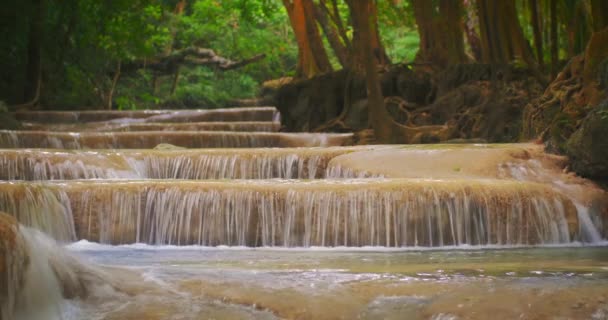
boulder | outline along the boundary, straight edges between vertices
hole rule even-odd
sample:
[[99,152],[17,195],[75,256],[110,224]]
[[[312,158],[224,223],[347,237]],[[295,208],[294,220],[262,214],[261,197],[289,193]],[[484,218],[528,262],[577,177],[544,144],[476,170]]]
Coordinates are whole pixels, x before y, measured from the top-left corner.
[[573,170],[580,175],[602,182],[608,182],[608,138],[608,99],[601,103],[585,117],[580,126],[569,138],[566,145],[566,153],[569,157],[571,161]]

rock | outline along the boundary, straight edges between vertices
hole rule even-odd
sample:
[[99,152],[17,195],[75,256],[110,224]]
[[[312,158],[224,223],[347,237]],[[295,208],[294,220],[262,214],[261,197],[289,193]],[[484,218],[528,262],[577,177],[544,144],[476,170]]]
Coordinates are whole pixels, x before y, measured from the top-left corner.
[[566,152],[572,163],[572,169],[580,175],[599,181],[608,181],[608,138],[608,105],[608,99],[599,105],[585,117],[579,129],[574,132],[567,141],[566,148]]
[[16,306],[15,295],[24,285],[25,279],[25,275],[24,271],[26,270],[30,260],[27,253],[25,241],[19,230],[19,226],[15,218],[7,214],[0,212],[0,319],[11,319],[14,310]]

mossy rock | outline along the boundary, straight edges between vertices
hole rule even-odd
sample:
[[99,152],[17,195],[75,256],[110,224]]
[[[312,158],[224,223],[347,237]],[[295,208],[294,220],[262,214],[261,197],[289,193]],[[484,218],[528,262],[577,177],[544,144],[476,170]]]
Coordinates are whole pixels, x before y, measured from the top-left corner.
[[590,112],[583,121],[579,129],[571,135],[566,144],[565,151],[571,160],[573,170],[580,175],[603,182],[608,181],[608,138],[608,105],[608,100],[605,100]]

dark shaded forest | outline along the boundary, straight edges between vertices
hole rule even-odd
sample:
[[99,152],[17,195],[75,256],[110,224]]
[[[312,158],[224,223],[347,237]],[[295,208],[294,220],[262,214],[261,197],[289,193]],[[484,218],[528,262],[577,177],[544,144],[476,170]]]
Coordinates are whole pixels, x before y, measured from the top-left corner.
[[[285,131],[356,132],[359,143],[509,142],[534,140],[546,142],[549,151],[568,155],[576,172],[602,180],[608,179],[608,99],[608,1],[598,0],[273,0],[177,0],[123,0],[108,2],[85,0],[29,0],[5,5],[2,15],[3,40],[0,45],[0,101],[6,110],[210,108],[245,105],[275,105],[281,112]],[[4,129],[19,126],[5,113]]]

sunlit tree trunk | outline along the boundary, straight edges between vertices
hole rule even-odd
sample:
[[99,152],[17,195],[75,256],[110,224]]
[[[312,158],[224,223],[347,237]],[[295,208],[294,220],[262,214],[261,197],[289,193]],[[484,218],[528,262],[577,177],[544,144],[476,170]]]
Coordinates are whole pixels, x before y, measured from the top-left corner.
[[417,60],[428,62],[444,67],[448,65],[456,64],[465,62],[467,58],[464,51],[463,26],[461,19],[463,8],[461,0],[440,0],[437,11],[432,1],[424,0],[411,0],[420,38],[419,50],[417,56]]
[[312,0],[282,0],[287,11],[296,39],[298,46],[298,63],[296,73],[298,77],[310,78],[316,75],[332,71],[330,62],[320,37],[316,22],[314,15],[314,5]]
[[471,53],[476,62],[482,60],[481,47],[481,43],[479,37],[476,30],[479,24],[475,6],[474,1],[470,0],[463,0],[466,14],[466,20],[464,24],[464,30],[467,42],[469,45]]
[[525,38],[518,19],[514,0],[503,0],[499,1],[491,0],[477,0],[482,48],[482,58],[484,62],[491,63],[509,63],[516,58],[520,59],[531,67],[535,69],[537,64],[534,58],[530,47]]

